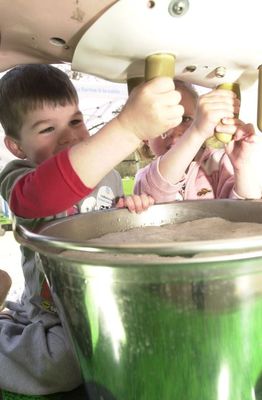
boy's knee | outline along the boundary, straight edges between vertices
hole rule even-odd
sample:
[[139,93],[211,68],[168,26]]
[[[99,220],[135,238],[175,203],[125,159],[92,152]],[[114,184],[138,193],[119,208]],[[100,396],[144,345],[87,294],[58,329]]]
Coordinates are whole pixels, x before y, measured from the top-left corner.
[[12,282],[11,278],[7,272],[3,270],[0,270],[0,311],[2,310],[4,306],[4,302],[7,295],[10,289]]

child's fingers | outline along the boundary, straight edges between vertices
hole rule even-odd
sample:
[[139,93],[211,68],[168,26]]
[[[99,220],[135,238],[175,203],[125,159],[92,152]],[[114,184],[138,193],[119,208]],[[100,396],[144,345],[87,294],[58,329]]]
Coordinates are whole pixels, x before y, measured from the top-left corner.
[[149,208],[149,206],[153,205],[155,201],[154,200],[152,196],[151,198],[151,196],[144,193],[143,192],[140,196],[140,200],[142,205],[142,209],[145,210]]
[[153,197],[149,196],[148,195],[149,206],[154,205],[155,201]]
[[133,195],[133,199],[135,204],[135,209],[137,213],[142,212],[142,211],[147,209],[149,206],[150,205],[149,202],[148,196],[145,194],[141,194],[143,195]]
[[173,127],[177,126],[182,122],[184,111],[184,107],[181,105],[177,105],[173,107],[169,107],[166,111],[166,120],[168,125],[166,130],[168,130],[172,128]]
[[237,141],[253,137],[256,138],[254,126],[251,124],[246,124],[242,123],[244,124],[239,125],[234,136],[234,140]]
[[116,204],[116,208],[121,208],[125,207],[125,199],[121,197],[122,198],[119,198]]
[[213,121],[213,122],[222,120],[224,118],[230,118],[230,119],[234,118],[235,114],[235,110],[233,106],[229,105],[225,106],[225,104],[221,103],[203,103],[199,109],[197,114],[199,118],[203,118],[205,120],[209,121]]
[[238,128],[234,125],[224,125],[223,123],[219,123],[215,128],[215,131],[219,133],[223,133],[233,135],[236,133],[237,129]]
[[239,102],[240,102],[236,95],[233,91],[221,89],[215,89],[201,96],[200,97],[200,98],[207,99],[210,101],[217,101],[217,99],[221,98],[223,101],[232,100]]
[[[234,115],[238,115],[240,108],[240,102],[238,98],[237,98],[235,94],[229,91],[222,91],[222,95],[219,90],[209,93],[211,94],[203,95],[199,100],[199,106],[204,112],[208,112],[218,110],[225,112],[231,112],[233,117]],[[228,114],[223,114],[227,117],[231,116]]]
[[131,212],[136,212],[136,206],[134,201],[133,196],[128,196],[124,198],[124,207],[129,208],[127,209]]
[[228,118],[224,117],[221,121],[224,125],[234,125],[238,127],[244,126],[245,124],[244,122],[237,118]]
[[126,207],[128,208],[130,212],[134,212],[139,213],[149,208],[149,206],[154,204],[154,199],[146,194],[143,194],[139,195],[134,195],[126,197],[125,200]]
[[174,91],[175,87],[174,83],[172,78],[166,77],[158,77],[149,81],[144,84],[144,90],[147,90],[147,88],[150,88],[151,91],[155,93],[165,93],[170,91]]

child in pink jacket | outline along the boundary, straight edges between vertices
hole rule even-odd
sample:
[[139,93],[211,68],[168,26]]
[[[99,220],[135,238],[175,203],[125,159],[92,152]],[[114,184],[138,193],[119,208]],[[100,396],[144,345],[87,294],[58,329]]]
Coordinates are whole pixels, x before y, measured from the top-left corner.
[[[233,116],[239,112],[239,101],[234,93],[228,90],[216,89],[199,97],[193,87],[187,83],[179,81],[175,81],[176,90],[180,91],[182,98],[181,103],[185,110],[182,123],[159,137],[148,140],[147,144],[152,152],[156,157],[151,163],[136,173],[134,193],[149,193],[157,203],[189,199],[217,199],[221,198],[244,199],[261,199],[262,189],[261,181],[262,161],[262,141],[260,136],[255,135],[254,127],[250,124],[244,124]],[[219,132],[234,135],[231,142],[219,149],[210,148],[206,144],[206,140],[212,136],[215,130]]]

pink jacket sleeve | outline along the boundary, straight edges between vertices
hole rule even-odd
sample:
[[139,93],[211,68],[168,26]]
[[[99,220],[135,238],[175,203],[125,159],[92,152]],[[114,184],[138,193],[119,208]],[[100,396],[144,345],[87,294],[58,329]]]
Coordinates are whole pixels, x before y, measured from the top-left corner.
[[155,200],[155,203],[168,202],[176,200],[176,196],[179,192],[183,186],[185,181],[184,179],[175,185],[171,184],[162,177],[159,171],[159,164],[160,156],[158,158],[145,167],[138,171],[135,178],[134,194],[140,194],[145,193],[152,196]]
[[[159,165],[160,157],[155,160],[144,168],[138,171],[136,175],[135,182],[134,193],[137,194],[145,193],[151,195],[157,203],[186,199],[185,200],[212,198],[220,198],[241,199],[234,190],[234,171],[231,163],[228,157],[223,150],[206,149],[198,161],[193,161],[190,165],[187,172],[181,181],[174,185],[165,180],[161,175],[159,171]],[[207,192],[205,197],[198,195],[203,191],[203,187]]]

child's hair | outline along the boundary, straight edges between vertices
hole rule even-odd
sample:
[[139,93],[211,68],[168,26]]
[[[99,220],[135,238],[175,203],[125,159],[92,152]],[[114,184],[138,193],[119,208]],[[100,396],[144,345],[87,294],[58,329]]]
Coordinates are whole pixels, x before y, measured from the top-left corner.
[[[179,91],[184,89],[191,93],[197,103],[198,97],[198,93],[195,88],[191,83],[176,79],[174,79],[175,89]],[[154,160],[155,156],[152,152],[149,146],[145,141],[137,151],[138,154],[141,160],[145,162],[150,162],[153,158]]]
[[46,64],[26,64],[17,66],[7,72],[0,80],[0,122],[5,132],[5,134],[15,139],[19,139],[19,133],[23,123],[23,119],[27,112],[31,111],[43,106],[45,103],[53,106],[71,104],[78,104],[78,96],[75,88],[66,73],[56,67]]

